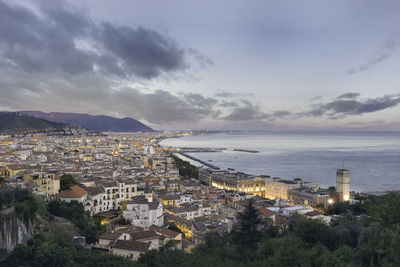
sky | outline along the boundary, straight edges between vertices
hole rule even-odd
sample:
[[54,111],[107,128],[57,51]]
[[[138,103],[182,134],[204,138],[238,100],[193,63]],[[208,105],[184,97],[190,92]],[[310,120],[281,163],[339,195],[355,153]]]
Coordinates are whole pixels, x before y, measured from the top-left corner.
[[48,112],[73,112],[135,118],[156,129],[187,129],[232,130],[311,129],[400,130],[400,29],[400,1],[344,0],[327,1],[321,0],[287,1],[242,1],[236,0],[204,1],[174,0],[165,1],[105,0],[30,0],[0,0],[0,111],[37,110]]

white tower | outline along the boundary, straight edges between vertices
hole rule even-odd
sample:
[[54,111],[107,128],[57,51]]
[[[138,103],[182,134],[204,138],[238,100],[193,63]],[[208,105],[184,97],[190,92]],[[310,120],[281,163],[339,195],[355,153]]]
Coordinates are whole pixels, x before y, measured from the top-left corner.
[[350,197],[350,174],[349,170],[345,169],[339,169],[337,170],[336,179],[336,193],[337,191],[339,197],[339,201],[348,201]]

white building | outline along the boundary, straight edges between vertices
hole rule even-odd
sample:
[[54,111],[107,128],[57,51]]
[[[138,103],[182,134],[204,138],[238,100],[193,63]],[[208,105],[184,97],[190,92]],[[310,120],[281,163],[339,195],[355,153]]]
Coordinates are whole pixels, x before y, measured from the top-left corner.
[[164,223],[163,207],[162,203],[157,200],[147,199],[143,196],[136,196],[131,200],[127,201],[127,209],[123,213],[123,217],[131,222],[132,225],[137,226],[143,227],[147,229],[152,225],[162,226]]
[[100,186],[103,188],[105,193],[103,197],[103,211],[114,209],[122,209],[122,202],[129,200],[136,196],[145,194],[143,190],[138,190],[138,184],[134,181],[120,182],[114,181],[109,182],[102,182]]
[[88,196],[84,204],[85,210],[87,210],[93,215],[100,212],[105,211],[103,205],[103,199],[105,195],[105,190],[101,187],[87,187],[84,189],[88,192]]

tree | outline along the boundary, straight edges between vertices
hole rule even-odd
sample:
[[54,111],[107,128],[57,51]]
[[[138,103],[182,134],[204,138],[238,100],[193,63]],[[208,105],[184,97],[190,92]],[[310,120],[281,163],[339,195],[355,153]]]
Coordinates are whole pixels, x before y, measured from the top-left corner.
[[329,245],[331,244],[330,232],[330,228],[323,222],[319,220],[315,219],[309,219],[302,215],[293,215],[289,223],[289,230],[293,232],[294,234],[305,242],[311,245],[318,244],[316,243],[321,243]]
[[258,209],[254,205],[254,200],[250,199],[245,209],[242,213],[238,213],[238,222],[235,228],[235,235],[234,239],[237,243],[245,246],[251,248],[255,248],[262,236],[262,232],[259,230],[262,223],[262,220],[259,213]]
[[400,194],[392,193],[388,194],[380,197],[373,196],[369,196],[365,201],[365,208],[367,212],[372,218],[374,220],[382,223],[383,225],[388,226],[395,224],[400,224]]
[[266,236],[267,237],[271,238],[275,237],[279,234],[279,230],[277,226],[275,225],[274,224],[273,220],[269,218],[267,218],[264,222],[264,233]]
[[68,189],[72,186],[74,185],[78,185],[79,184],[71,175],[67,175],[65,174],[60,177],[60,191],[64,191]]
[[45,244],[38,248],[33,258],[34,266],[70,266],[72,263],[72,259],[74,248],[63,247],[57,244],[53,243]]

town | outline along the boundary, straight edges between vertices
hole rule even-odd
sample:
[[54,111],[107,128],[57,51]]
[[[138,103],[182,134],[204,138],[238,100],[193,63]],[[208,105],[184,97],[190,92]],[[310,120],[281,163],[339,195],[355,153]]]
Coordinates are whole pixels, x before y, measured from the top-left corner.
[[[196,167],[190,165],[188,158],[175,149],[160,146],[157,141],[178,136],[183,133],[158,132],[142,133],[121,133],[95,134],[77,129],[67,135],[40,133],[22,133],[18,135],[4,135],[0,137],[0,176],[6,187],[25,188],[49,201],[57,201],[65,203],[80,203],[93,218],[97,218],[105,228],[96,240],[89,240],[84,236],[73,237],[84,247],[136,260],[146,251],[157,250],[172,240],[175,249],[189,251],[194,247],[203,243],[207,232],[216,231],[222,234],[231,232],[236,222],[238,213],[242,212],[251,198],[262,218],[271,220],[276,227],[283,230],[287,225],[288,219],[295,214],[301,214],[309,218],[317,218],[329,224],[333,217],[322,214],[334,202],[353,201],[350,192],[350,174],[348,170],[339,169],[336,174],[336,187],[321,189],[318,184],[300,179],[286,180],[265,175],[254,176],[243,173],[210,168],[206,166]],[[14,242],[4,242],[1,248],[11,251],[18,243],[27,241],[17,237]],[[72,224],[69,220],[60,216],[53,216],[57,222]]]

